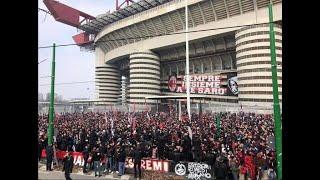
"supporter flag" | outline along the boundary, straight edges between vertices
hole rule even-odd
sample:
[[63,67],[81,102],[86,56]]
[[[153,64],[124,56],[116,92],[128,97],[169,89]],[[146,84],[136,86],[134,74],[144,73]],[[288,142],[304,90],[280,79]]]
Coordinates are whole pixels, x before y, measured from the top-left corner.
[[132,123],[131,119],[131,115],[129,111],[128,114],[128,121],[130,125]]
[[147,117],[150,123],[151,119],[148,111],[147,113]]
[[148,108],[146,102],[146,98],[145,100],[145,111],[148,111]]
[[114,117],[112,117],[111,120],[111,129],[115,128],[114,127]]
[[105,111],[105,122],[107,125],[107,113]]
[[136,125],[136,118],[134,117],[132,117],[132,130],[135,131]]
[[188,128],[188,133],[191,140],[192,140],[192,131],[190,127],[191,126],[186,127]]

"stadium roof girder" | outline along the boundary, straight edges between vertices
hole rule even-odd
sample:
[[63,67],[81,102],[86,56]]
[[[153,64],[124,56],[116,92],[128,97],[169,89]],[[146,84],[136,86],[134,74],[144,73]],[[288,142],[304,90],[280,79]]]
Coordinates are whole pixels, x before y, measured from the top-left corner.
[[[102,19],[108,22],[108,23],[112,23],[113,22],[111,18],[109,16],[107,20],[106,17],[103,17],[100,19]],[[110,22],[110,20],[111,20],[111,21]]]
[[[99,29],[101,29],[105,26],[109,24],[125,18],[129,16],[131,16],[135,14],[152,8],[165,3],[169,1],[167,0],[160,1],[156,0],[151,0],[147,1],[145,0],[141,0],[126,7],[117,11],[115,11],[112,13],[107,14],[102,17],[91,20],[90,22],[79,26],[79,29],[85,30],[89,28],[83,28],[86,26],[91,26],[96,25],[98,24],[94,23],[95,21],[99,22],[98,19],[103,19],[107,21],[109,23],[102,23],[102,28]],[[154,6],[152,2],[156,3],[154,4]],[[127,12],[128,13],[123,13],[123,12]],[[113,18],[113,17],[117,17],[118,18]],[[110,18],[111,20],[110,22],[109,20]],[[92,28],[96,28],[95,26]],[[107,16],[108,20],[106,19]]]
[[155,6],[149,3],[149,2],[145,0],[140,0],[142,1],[149,5],[150,7],[154,7]]
[[[129,13],[132,13],[125,8],[123,9],[119,10],[121,11],[125,11]],[[129,15],[131,14],[127,15],[127,16],[131,16]]]
[[138,4],[143,10],[147,10],[147,8],[146,8],[139,3],[143,1],[139,1],[135,4]]

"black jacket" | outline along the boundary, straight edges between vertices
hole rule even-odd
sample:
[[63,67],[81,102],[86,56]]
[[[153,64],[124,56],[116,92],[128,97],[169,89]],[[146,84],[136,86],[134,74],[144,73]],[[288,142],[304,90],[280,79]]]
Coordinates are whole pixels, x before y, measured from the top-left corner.
[[101,153],[99,152],[94,152],[93,157],[92,155],[92,160],[95,161],[100,161],[101,159]]
[[227,169],[226,165],[222,162],[216,162],[214,169],[214,171],[215,177],[220,179],[222,178],[226,178],[227,176]]
[[123,149],[122,151],[120,151],[118,158],[118,162],[125,162],[126,157],[126,153]]
[[82,153],[84,160],[87,160],[89,157],[89,153],[87,149],[85,149]]
[[64,163],[63,167],[63,171],[65,171],[67,173],[72,173],[73,167],[73,163],[74,159],[73,156],[66,156],[63,160],[63,165]]
[[134,164],[135,163],[140,163],[143,156],[141,150],[136,149],[133,153]]
[[54,155],[53,151],[53,147],[51,146],[47,146],[46,149],[46,154],[48,159],[53,159],[53,153]]
[[191,149],[191,140],[189,136],[185,136],[183,139],[182,148],[183,146],[183,151],[186,152],[190,151]]

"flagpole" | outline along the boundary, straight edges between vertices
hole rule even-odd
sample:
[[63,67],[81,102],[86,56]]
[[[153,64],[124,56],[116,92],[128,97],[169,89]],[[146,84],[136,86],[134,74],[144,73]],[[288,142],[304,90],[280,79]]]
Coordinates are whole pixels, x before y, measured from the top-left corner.
[[185,20],[186,34],[185,32],[186,38],[186,72],[185,70],[186,78],[186,84],[187,102],[187,110],[190,123],[191,121],[190,104],[190,88],[189,71],[189,48],[188,31],[189,31],[188,24],[188,0],[185,0]]

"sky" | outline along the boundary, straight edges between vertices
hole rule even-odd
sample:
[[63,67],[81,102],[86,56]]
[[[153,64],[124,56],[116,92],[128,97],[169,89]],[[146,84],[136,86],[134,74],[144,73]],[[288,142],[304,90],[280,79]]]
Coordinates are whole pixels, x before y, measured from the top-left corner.
[[[81,98],[88,98],[93,99],[94,97],[95,86],[94,82],[87,83],[71,84],[58,85],[58,83],[80,82],[87,81],[94,81],[94,65],[95,59],[94,52],[90,52],[80,51],[80,47],[76,46],[67,46],[63,47],[56,47],[55,60],[56,61],[55,72],[56,77],[55,80],[55,93],[62,95],[64,99]],[[42,11],[38,11],[38,45],[39,47],[52,45],[54,42],[57,45],[74,43],[72,36],[79,33],[76,28],[59,22],[54,20],[52,16]],[[110,10],[111,12],[115,10],[115,0],[58,0],[62,3],[84,12],[93,16],[96,16],[104,13]],[[43,94],[45,99],[46,94],[50,91],[50,86],[51,78],[46,76],[51,76],[52,48],[48,48],[44,49],[38,49],[38,62],[44,61],[38,65],[38,92]],[[42,0],[38,0],[38,7],[47,10],[47,9]]]

